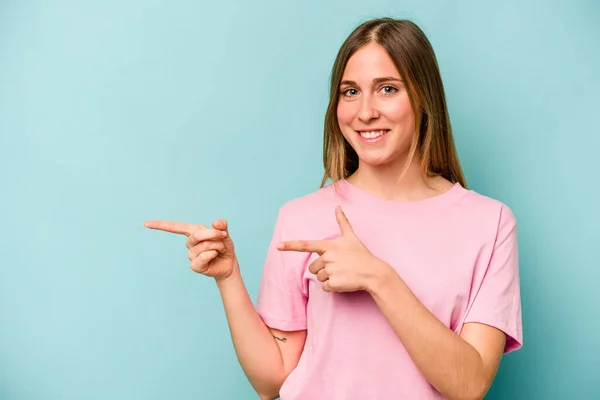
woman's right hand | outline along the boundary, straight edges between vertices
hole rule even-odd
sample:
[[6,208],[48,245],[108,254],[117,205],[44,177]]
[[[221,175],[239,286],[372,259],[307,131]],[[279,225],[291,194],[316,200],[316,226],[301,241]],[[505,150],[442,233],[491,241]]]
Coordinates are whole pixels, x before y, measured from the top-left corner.
[[212,228],[197,224],[159,220],[145,221],[144,226],[150,229],[159,230],[183,235],[187,236],[186,245],[188,249],[188,257],[191,262],[190,266],[193,271],[219,280],[228,278],[239,268],[235,254],[233,241],[230,236],[228,230],[227,222],[223,219],[212,222]]

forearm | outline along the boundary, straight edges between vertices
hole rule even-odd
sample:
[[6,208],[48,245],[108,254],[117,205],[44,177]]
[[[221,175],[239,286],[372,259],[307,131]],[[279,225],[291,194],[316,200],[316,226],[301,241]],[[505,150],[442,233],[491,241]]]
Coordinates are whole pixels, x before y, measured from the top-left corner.
[[416,365],[430,383],[446,397],[452,400],[459,399],[479,399],[485,395],[486,385],[483,375],[483,363],[481,357],[475,348],[452,331],[441,322],[425,307],[396,273],[392,270],[387,272],[385,278],[377,280],[369,291],[379,308],[391,325]]
[[237,267],[235,273],[225,280],[216,281],[221,295],[234,347],[241,366],[252,386],[261,397],[267,398],[278,392],[285,378],[284,366],[281,352],[271,332],[257,313],[250,298]]

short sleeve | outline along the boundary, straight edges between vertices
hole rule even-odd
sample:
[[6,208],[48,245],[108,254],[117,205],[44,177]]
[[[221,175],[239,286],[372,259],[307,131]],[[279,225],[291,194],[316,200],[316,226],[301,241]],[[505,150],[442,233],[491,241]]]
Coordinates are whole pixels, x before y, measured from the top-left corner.
[[307,302],[307,297],[302,289],[303,267],[287,252],[283,252],[276,249],[276,245],[284,239],[285,222],[284,207],[278,213],[273,234],[267,253],[256,304],[256,311],[268,327],[285,331],[305,330],[307,326],[306,308]]
[[501,210],[499,223],[493,249],[487,269],[477,291],[474,296],[464,322],[474,322],[483,323],[500,329],[508,336],[504,352],[507,353],[521,348],[523,343],[521,303],[518,252],[517,229],[516,219],[508,207],[503,205]]

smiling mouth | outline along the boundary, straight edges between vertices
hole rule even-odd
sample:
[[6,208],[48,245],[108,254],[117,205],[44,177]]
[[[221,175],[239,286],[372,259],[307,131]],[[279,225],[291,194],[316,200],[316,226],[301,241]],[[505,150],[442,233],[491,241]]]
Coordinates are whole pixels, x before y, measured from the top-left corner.
[[369,131],[357,131],[357,132],[360,136],[362,138],[369,141],[377,139],[381,137],[390,131],[391,130],[387,130],[383,129],[385,130]]

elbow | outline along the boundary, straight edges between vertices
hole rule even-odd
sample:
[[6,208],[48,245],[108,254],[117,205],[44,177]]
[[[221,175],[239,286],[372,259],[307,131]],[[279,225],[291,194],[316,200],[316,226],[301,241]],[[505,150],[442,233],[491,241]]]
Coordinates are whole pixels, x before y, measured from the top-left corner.
[[470,394],[470,395],[469,399],[476,400],[484,400],[490,388],[492,382],[486,379],[482,379],[479,383],[479,384],[475,386]]
[[482,390],[484,391],[481,391],[472,396],[471,399],[476,400],[484,400],[485,397],[487,393],[487,390]]
[[261,388],[256,388],[255,386],[255,390],[257,394],[261,400],[271,400],[278,399],[280,395],[279,394],[280,389],[282,385],[282,383],[278,382],[277,383],[269,385],[269,386]]
[[477,384],[473,382],[474,384],[467,388],[464,388],[461,392],[452,394],[446,394],[447,398],[451,400],[483,400],[485,397],[490,386],[483,384]]
[[452,396],[453,395],[446,397],[450,400],[483,400],[485,396],[486,395],[482,395],[479,393],[469,393],[465,392],[465,393],[460,394]]
[[469,394],[458,398],[461,400],[483,400],[485,396],[484,395],[476,394]]
[[470,389],[465,391],[462,395],[462,396],[457,397],[457,400],[483,400],[485,397],[487,393],[488,389],[488,387],[484,385],[473,385]]
[[279,372],[272,371],[268,375],[270,379],[259,382],[251,380],[250,381],[256,393],[261,400],[270,400],[279,399],[280,395],[280,391],[286,378],[289,373],[282,370],[278,371]]
[[477,394],[473,394],[465,398],[465,399],[470,400],[484,400],[485,396],[485,393],[475,393]]
[[264,392],[260,392],[262,393],[257,393],[260,399],[263,400],[274,400],[279,398],[279,395],[278,391],[277,393],[272,392],[270,393]]

